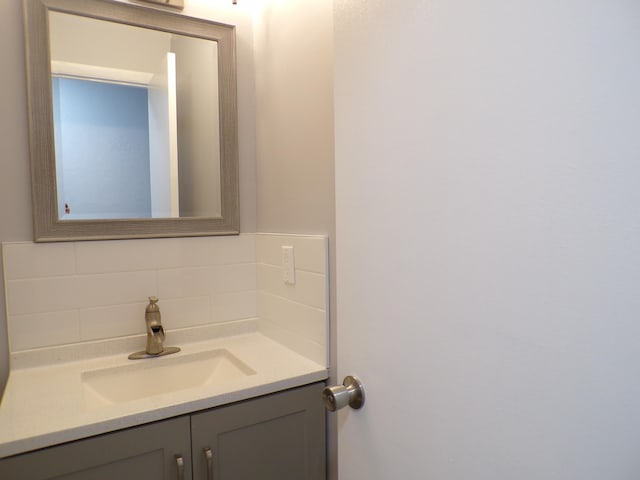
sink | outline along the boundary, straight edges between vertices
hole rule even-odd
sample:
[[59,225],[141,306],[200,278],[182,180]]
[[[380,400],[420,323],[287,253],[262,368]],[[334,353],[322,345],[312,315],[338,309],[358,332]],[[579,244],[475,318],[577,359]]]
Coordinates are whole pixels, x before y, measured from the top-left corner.
[[94,408],[127,402],[152,396],[169,393],[190,388],[222,384],[257,373],[225,349],[217,349],[202,352],[159,357],[136,362],[131,364],[82,372],[81,377],[87,407]]

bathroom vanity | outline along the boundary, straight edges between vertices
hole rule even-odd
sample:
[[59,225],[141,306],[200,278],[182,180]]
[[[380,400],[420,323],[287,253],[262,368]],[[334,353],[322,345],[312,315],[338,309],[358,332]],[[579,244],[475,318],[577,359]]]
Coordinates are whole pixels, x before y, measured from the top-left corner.
[[321,401],[322,382],[253,399],[107,434],[0,460],[0,477],[5,480],[84,479],[232,479],[325,479],[325,440],[324,411]]
[[[99,342],[95,347],[110,354],[91,358],[74,346],[51,349],[45,366],[36,364],[43,358],[17,358],[18,368],[12,370],[0,410],[0,458],[0,476],[3,480],[70,479],[249,479],[325,479],[325,415],[321,394],[327,374],[326,369],[291,351],[255,331],[201,342],[190,342],[174,334],[172,340],[181,340],[182,352],[155,359],[131,361],[123,352],[131,347],[130,340]],[[85,358],[70,359],[68,355]]]

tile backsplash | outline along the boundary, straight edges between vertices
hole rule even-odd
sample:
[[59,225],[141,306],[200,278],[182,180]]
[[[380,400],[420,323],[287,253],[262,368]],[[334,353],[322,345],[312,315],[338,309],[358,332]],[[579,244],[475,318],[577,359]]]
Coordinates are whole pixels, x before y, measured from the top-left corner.
[[[323,365],[328,365],[329,312],[328,283],[328,243],[326,237],[267,235],[260,235],[257,244],[257,299],[259,322],[261,332],[293,350]],[[282,246],[293,246],[296,270],[294,286],[283,282],[282,260]]]
[[[159,296],[163,323],[168,330],[255,319],[262,333],[317,362],[326,366],[327,356],[328,301],[327,296],[327,242],[326,237],[264,234],[249,234],[229,237],[204,237],[37,244],[29,242],[3,243],[3,253],[10,352],[140,334],[145,333],[144,312],[148,296]],[[286,285],[282,279],[282,245],[294,246],[296,265],[296,285]]]

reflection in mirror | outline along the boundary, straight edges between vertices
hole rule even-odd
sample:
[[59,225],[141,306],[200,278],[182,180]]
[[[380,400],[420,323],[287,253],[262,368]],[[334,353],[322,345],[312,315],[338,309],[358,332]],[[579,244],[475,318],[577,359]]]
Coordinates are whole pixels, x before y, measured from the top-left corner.
[[[217,42],[59,12],[49,12],[49,19],[58,209],[59,219],[108,218],[216,217],[221,215],[219,147],[218,134]],[[92,42],[79,42],[75,40],[89,34]]]
[[35,241],[227,234],[239,233],[238,207],[237,124],[235,70],[235,32],[232,26],[110,0],[24,0]]

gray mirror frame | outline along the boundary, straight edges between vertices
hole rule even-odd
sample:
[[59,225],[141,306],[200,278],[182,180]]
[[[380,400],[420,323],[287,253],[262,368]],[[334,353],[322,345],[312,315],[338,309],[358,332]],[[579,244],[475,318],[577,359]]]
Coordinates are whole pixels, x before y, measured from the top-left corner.
[[[108,0],[23,0],[24,15],[29,134],[34,230],[34,241],[39,242],[215,235],[239,234],[238,130],[237,125],[237,97],[235,39],[235,27],[166,11]],[[214,218],[203,217],[99,220],[60,220],[58,215],[51,79],[48,16],[49,11],[77,14],[137,26],[217,41],[219,58],[220,149],[222,215]]]

